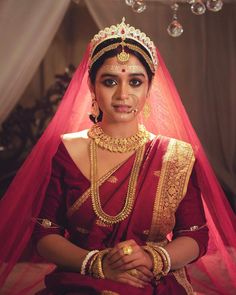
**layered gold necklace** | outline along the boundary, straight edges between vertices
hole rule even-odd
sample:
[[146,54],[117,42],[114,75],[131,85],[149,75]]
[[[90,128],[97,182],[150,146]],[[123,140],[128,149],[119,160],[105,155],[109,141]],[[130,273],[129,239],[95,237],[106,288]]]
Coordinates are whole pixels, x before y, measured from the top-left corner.
[[97,179],[97,160],[96,145],[95,140],[91,140],[90,147],[90,151],[91,173],[91,193],[92,203],[93,209],[97,217],[103,222],[109,224],[114,224],[120,222],[128,217],[131,212],[134,203],[137,183],[137,181],[141,165],[145,149],[145,145],[143,145],[137,150],[135,159],[131,173],[130,179],[129,181],[127,195],[125,201],[124,207],[122,209],[117,215],[113,216],[109,215],[103,211],[101,204]]
[[[88,132],[88,136],[92,139],[90,145],[90,152],[91,174],[91,191],[92,203],[93,209],[97,217],[103,222],[109,224],[114,224],[126,219],[131,212],[134,203],[137,183],[139,173],[142,162],[143,157],[145,148],[145,143],[149,140],[150,136],[149,132],[145,128],[145,127],[140,124],[138,132],[134,135],[130,137],[126,138],[114,138],[104,133],[102,129],[99,125],[95,124]],[[132,169],[128,186],[127,194],[125,200],[124,205],[121,211],[116,215],[112,216],[104,212],[102,208],[99,193],[99,189],[97,179],[97,153],[96,149],[98,146],[103,149],[109,150],[111,152],[119,152],[121,153],[133,151],[137,151]]]
[[101,127],[97,124],[96,124],[91,127],[88,132],[88,136],[94,140],[95,144],[99,146],[100,148],[108,150],[111,152],[116,152],[123,153],[137,150],[138,149],[146,143],[150,138],[150,134],[145,128],[143,125],[139,125],[139,129],[138,129],[137,133],[132,136],[124,138],[112,137],[104,133]]

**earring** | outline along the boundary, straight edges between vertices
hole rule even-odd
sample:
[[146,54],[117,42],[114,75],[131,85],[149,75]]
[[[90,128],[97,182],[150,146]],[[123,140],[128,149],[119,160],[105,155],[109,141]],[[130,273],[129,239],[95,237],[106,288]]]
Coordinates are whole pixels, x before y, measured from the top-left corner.
[[149,103],[147,102],[145,102],[142,112],[143,113],[143,117],[147,120],[150,116],[151,111],[151,107]]
[[98,105],[94,94],[92,94],[92,101],[91,114],[93,117],[96,125],[97,121],[98,123],[98,118],[100,113]]

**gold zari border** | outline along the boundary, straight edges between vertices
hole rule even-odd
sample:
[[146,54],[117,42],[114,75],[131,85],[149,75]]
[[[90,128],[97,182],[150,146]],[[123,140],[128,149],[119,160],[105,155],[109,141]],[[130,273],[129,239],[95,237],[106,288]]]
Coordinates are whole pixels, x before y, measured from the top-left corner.
[[178,270],[172,272],[176,280],[185,290],[187,294],[188,295],[194,295],[194,291],[192,287],[187,278],[185,268],[182,268]]
[[[70,217],[78,210],[81,206],[89,197],[91,192],[91,188],[89,187],[82,195],[82,196],[78,198],[70,208],[68,208],[67,212],[67,216]],[[122,162],[117,165],[98,180],[98,186],[101,186],[114,172],[120,168],[120,166],[125,162]]]
[[157,188],[153,209],[152,222],[148,239],[148,241],[156,242],[165,238],[167,234],[172,231],[175,223],[175,216],[174,214],[177,209],[180,202],[184,197],[186,193],[189,180],[195,160],[193,150],[190,144],[174,139],[170,139],[163,161],[160,177]]
[[[166,241],[166,235],[173,230],[175,222],[175,212],[177,209],[179,204],[184,197],[186,193],[189,180],[195,160],[193,150],[190,144],[174,139],[170,139],[165,155],[163,158],[162,167],[156,193],[153,210],[152,222],[147,244],[161,244],[165,245]],[[192,287],[187,278],[186,273],[184,268],[172,272],[178,282],[186,291],[188,295],[193,295],[194,293]]]

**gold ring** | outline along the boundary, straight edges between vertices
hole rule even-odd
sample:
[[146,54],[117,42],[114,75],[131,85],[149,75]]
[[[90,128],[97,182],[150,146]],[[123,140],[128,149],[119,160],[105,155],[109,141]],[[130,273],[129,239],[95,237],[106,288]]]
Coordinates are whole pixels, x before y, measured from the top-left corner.
[[138,271],[136,269],[132,269],[127,271],[130,275],[134,277],[138,277]]
[[133,251],[133,248],[130,246],[126,246],[122,248],[124,255],[131,255]]

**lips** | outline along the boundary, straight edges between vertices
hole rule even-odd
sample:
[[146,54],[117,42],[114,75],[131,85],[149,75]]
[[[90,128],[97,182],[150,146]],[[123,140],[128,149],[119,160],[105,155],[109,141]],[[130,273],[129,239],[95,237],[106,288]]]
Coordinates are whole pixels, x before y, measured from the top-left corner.
[[113,105],[113,108],[118,112],[127,113],[131,110],[131,106],[127,105]]

